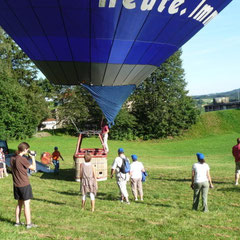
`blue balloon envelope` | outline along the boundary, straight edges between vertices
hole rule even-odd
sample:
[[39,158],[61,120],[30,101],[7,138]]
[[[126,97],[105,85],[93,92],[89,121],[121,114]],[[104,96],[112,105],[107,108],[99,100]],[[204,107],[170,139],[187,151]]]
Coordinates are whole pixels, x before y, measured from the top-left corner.
[[0,25],[15,41],[52,83],[64,85],[76,85],[83,84],[91,93],[101,108],[109,123],[113,123],[115,117],[126,99],[142,81],[148,77],[154,70],[194,35],[232,1],[230,0],[0,0]]

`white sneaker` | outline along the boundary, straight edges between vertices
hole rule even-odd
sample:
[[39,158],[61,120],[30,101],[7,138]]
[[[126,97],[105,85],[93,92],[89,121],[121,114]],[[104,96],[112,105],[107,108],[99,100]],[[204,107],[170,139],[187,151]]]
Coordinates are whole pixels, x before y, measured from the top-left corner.
[[35,224],[30,223],[32,224],[28,224],[27,223],[26,228],[29,229],[37,227],[39,227]]
[[236,182],[235,185],[236,186],[239,184]]

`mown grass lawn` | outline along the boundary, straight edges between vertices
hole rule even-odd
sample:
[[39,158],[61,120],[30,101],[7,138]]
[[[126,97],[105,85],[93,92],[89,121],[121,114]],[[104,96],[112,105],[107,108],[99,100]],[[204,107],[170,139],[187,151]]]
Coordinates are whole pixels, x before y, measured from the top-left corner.
[[[40,226],[35,229],[26,230],[24,226],[17,228],[13,226],[15,221],[14,214],[16,202],[13,198],[11,176],[0,180],[0,239],[64,239],[68,240],[73,239],[240,239],[240,187],[234,187],[234,163],[231,153],[231,148],[236,142],[237,134],[233,133],[219,136],[211,136],[198,139],[172,140],[141,142],[127,142],[109,141],[110,152],[108,158],[109,169],[119,147],[124,147],[126,155],[137,154],[147,170],[149,174],[147,181],[144,185],[144,202],[134,202],[129,187],[131,205],[121,204],[118,198],[118,190],[114,178],[103,182],[99,182],[99,190],[96,202],[96,212],[90,213],[90,201],[88,199],[86,211],[81,211],[81,197],[79,193],[79,183],[74,182],[73,155],[78,138],[66,136],[53,136],[26,140],[38,154],[38,161],[40,153],[45,151],[52,152],[54,146],[58,146],[65,160],[60,163],[61,172],[58,177],[51,174],[38,173],[31,177],[31,182],[34,194],[34,199],[31,204],[33,222]],[[195,152],[203,152],[210,167],[214,185],[214,189],[210,190],[209,197],[209,213],[196,212],[191,210],[192,200],[192,191],[190,187],[191,180],[191,166],[196,161]],[[99,145],[98,140],[94,139],[89,139],[84,142],[88,147]],[[19,142],[9,142],[10,149],[16,149]]]

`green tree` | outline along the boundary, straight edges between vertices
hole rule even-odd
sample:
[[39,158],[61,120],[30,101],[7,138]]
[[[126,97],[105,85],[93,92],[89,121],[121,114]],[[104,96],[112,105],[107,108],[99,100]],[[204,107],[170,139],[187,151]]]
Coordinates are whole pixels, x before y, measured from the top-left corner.
[[115,125],[112,126],[110,130],[109,138],[111,139],[120,140],[134,140],[136,137],[136,119],[134,115],[130,113],[126,107],[126,105],[125,104],[118,114],[115,120]]
[[195,107],[194,103],[191,97],[187,96],[187,91],[185,90],[186,84],[184,77],[184,71],[182,67],[181,55],[181,51],[178,51],[166,61],[140,85],[132,96],[133,104],[133,113],[137,120],[137,125],[138,136],[144,139],[161,138],[169,136],[175,136],[181,134],[182,130],[188,129],[191,125],[195,123],[198,115],[198,111]]
[[[27,104],[23,104],[25,111],[32,120],[27,127],[32,127],[33,131],[28,132],[34,132],[41,121],[49,115],[48,104],[45,100],[45,95],[43,91],[37,83],[37,68],[27,56],[15,43],[0,27],[0,76],[7,81],[11,80],[10,82],[17,88],[22,90],[19,90],[25,99],[24,102]],[[8,91],[8,88],[3,88],[7,91]]]
[[75,130],[73,123],[81,130],[92,129],[99,129],[101,121],[102,114],[100,109],[92,97],[82,86],[77,86],[71,88],[63,89],[59,94],[58,101],[57,114],[63,126],[71,130]]
[[7,74],[0,74],[0,86],[1,84],[0,93],[0,116],[1,114],[0,123],[0,138],[5,139],[13,138],[18,139],[22,138],[29,137],[34,133],[37,125],[37,120],[33,116],[29,107],[28,106],[25,95],[24,90],[15,80],[7,76]]
[[16,43],[0,28],[0,71],[3,72],[3,71],[13,78],[17,80],[20,84],[24,86],[29,85],[32,81],[37,79],[37,75],[38,71],[37,68],[24,52],[20,49]]

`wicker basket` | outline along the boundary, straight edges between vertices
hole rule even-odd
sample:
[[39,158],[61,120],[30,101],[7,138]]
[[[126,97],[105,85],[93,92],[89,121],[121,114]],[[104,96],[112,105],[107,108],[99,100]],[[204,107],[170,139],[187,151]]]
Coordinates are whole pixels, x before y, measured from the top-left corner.
[[[91,160],[92,165],[94,166],[96,170],[97,180],[98,181],[102,181],[107,180],[107,158],[103,157],[99,158],[94,158],[94,156]],[[76,170],[75,181],[80,182],[80,165],[83,161],[84,163],[84,158],[79,157],[75,159],[75,168]]]

